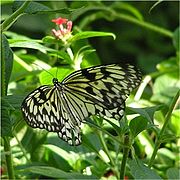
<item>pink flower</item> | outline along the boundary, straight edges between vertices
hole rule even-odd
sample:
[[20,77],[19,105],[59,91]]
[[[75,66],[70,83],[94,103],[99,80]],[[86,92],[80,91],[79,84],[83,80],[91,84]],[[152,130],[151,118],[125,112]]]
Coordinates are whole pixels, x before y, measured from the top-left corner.
[[52,29],[52,32],[56,38],[60,39],[65,42],[71,37],[72,21],[70,21],[67,19],[59,17],[60,18],[54,19],[53,18],[52,22],[57,23],[55,24],[59,26],[59,29],[58,30],[54,29]]

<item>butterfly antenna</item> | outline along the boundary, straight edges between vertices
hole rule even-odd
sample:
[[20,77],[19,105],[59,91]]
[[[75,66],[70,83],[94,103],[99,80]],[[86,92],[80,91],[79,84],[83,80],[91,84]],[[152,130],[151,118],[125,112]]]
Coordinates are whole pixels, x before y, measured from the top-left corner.
[[54,75],[42,67],[41,67],[37,64],[35,63],[31,63],[37,66],[38,67],[39,67],[45,71],[49,74],[54,78]]
[[[56,77],[57,78],[58,71],[58,67],[57,66]],[[57,48],[59,51],[59,45],[57,43]],[[58,51],[57,53],[57,62],[58,60]]]
[[56,77],[57,78],[58,71],[58,67],[57,66]]

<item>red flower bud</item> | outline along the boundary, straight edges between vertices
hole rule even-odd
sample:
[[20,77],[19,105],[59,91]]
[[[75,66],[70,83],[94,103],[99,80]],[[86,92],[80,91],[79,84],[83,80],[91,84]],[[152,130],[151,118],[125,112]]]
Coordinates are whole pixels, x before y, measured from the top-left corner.
[[58,17],[60,18],[54,19],[52,19],[52,22],[56,23],[57,25],[64,24],[69,20],[64,18]]

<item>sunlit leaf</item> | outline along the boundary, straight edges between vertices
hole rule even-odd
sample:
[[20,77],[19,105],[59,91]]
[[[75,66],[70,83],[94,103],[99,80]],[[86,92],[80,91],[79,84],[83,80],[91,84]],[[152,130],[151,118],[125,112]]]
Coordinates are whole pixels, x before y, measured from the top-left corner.
[[97,179],[96,177],[91,175],[91,176],[84,175],[79,173],[74,173],[66,172],[56,168],[47,166],[32,166],[34,167],[27,168],[24,170],[31,172],[35,174],[38,174],[53,178],[68,179],[72,180],[75,179],[73,180],[80,179]]
[[100,32],[96,31],[98,32],[94,31],[82,31],[84,32],[80,32],[76,34],[71,38],[67,41],[70,43],[71,43],[78,40],[83,39],[94,37],[109,36],[113,37],[113,39],[115,39],[115,35],[113,33],[105,32]]
[[129,125],[130,130],[133,136],[134,137],[135,137],[140,133],[147,128],[148,120],[141,116],[137,116],[139,117],[136,117],[132,120],[131,121]]
[[145,165],[144,165],[142,161],[138,159],[133,159],[135,160],[129,160],[128,162],[130,169],[130,171],[132,175],[135,179],[141,180],[148,179],[162,179],[155,171],[149,168]]
[[49,69],[51,70],[41,72],[39,76],[40,82],[43,85],[53,84],[52,82],[53,78],[58,78],[59,81],[61,81],[68,75],[74,71],[73,69],[69,67],[65,68],[66,67],[61,67],[57,68],[55,67],[53,68]]

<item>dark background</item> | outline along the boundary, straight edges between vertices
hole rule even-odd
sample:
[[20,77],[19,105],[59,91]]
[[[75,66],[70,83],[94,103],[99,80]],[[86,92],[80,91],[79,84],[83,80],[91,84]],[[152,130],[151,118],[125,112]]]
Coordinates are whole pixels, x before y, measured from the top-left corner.
[[[104,19],[98,19],[84,27],[83,31],[84,30],[105,31],[114,33],[116,37],[115,41],[110,37],[93,38],[89,39],[90,42],[95,49],[101,60],[102,64],[123,61],[125,61],[137,64],[146,73],[153,72],[157,63],[162,61],[170,56],[174,56],[174,50],[171,39],[153,31],[149,30],[126,21],[121,20],[117,19],[110,22]],[[133,2],[129,1],[128,3],[138,9],[141,14],[143,15],[144,21],[149,22],[160,27],[162,27],[172,31],[178,26],[178,18],[177,14],[178,10],[178,2],[174,1],[172,2],[168,1],[164,1],[156,6],[150,13],[149,11],[155,2]],[[42,14],[36,15],[25,15],[19,18],[17,22],[9,30],[37,39],[41,39],[46,35],[51,35],[51,28],[55,25],[49,21],[54,18],[60,16],[60,14],[53,13],[49,15]],[[68,2],[55,1],[51,2],[40,2],[43,3],[47,6],[56,9],[66,7],[76,8],[84,6],[85,7],[89,3],[96,5],[95,2],[80,2],[82,3],[68,1]],[[2,6],[2,17],[12,13],[11,5],[6,4]],[[73,21],[74,26],[78,25],[84,17],[89,15],[93,12],[90,11],[78,17],[78,18]],[[107,6],[111,5],[113,1],[109,2],[102,2]],[[72,15],[67,18],[74,19],[74,15]]]

